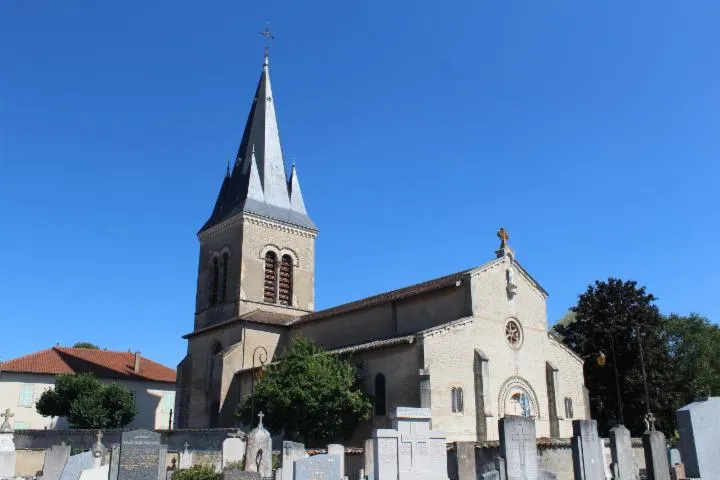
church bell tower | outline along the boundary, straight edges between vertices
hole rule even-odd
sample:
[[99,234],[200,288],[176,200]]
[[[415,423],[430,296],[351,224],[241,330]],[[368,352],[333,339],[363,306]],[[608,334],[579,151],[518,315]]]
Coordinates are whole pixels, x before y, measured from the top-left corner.
[[210,217],[198,233],[200,245],[196,300],[195,331],[239,317],[256,310],[299,316],[314,309],[314,246],[318,230],[306,211],[295,164],[287,177],[282,151],[270,79],[268,54],[266,50],[261,74],[233,167],[228,167]]

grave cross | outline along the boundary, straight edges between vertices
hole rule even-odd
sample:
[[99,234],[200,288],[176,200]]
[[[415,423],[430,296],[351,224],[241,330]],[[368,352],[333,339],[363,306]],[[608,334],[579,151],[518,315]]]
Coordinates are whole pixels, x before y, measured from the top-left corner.
[[96,441],[99,445],[101,443],[101,439],[102,439],[104,435],[103,435],[102,431],[98,430],[97,434],[96,435]]
[[188,450],[189,444],[186,440],[186,442],[184,442],[184,447],[186,453]]
[[10,418],[14,417],[14,414],[12,414],[10,409],[9,408],[5,410],[5,412],[0,414],[0,417],[4,417],[4,421],[0,427],[0,431],[9,431],[11,430],[9,420],[10,422]]
[[411,468],[414,468],[420,457],[419,452],[419,444],[427,444],[429,440],[429,437],[420,435],[401,435],[401,442],[406,444],[410,444],[411,452]]
[[261,410],[258,415],[259,419],[259,423],[258,428],[262,428],[263,426],[263,417],[266,415],[264,415]]
[[525,424],[521,425],[515,425],[515,431],[511,434],[511,439],[518,442],[518,450],[520,458],[520,465],[525,467],[525,441],[529,441],[531,437],[529,433],[525,432]]

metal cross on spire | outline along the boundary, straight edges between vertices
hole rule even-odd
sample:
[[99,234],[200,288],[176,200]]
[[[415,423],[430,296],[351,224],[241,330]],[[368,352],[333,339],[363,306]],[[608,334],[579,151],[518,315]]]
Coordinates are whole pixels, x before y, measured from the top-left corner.
[[265,37],[265,52],[266,56],[268,54],[270,41],[274,39],[275,38],[269,26],[269,22],[268,21],[268,26],[265,27],[264,31],[258,33],[261,35]]

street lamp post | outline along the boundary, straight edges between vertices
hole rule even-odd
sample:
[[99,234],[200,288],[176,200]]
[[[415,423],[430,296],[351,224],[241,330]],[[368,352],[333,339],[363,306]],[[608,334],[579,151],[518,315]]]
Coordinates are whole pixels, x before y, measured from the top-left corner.
[[638,345],[640,359],[641,365],[641,371],[643,380],[644,392],[646,408],[646,416],[651,414],[649,399],[649,393],[648,389],[646,372],[644,360],[644,354],[641,339],[640,325],[638,324],[636,327],[636,334]]
[[261,369],[264,366],[267,360],[267,350],[262,346],[257,346],[253,352],[253,358],[251,382],[251,422],[255,415],[254,412],[254,394],[255,374],[256,360],[258,361],[258,365]]
[[617,358],[615,350],[614,335],[611,333],[610,335],[611,347],[613,359],[613,366],[615,382],[615,387],[617,399],[617,404],[619,419],[619,424],[624,425],[623,410],[620,389],[619,381],[619,377],[617,367]]

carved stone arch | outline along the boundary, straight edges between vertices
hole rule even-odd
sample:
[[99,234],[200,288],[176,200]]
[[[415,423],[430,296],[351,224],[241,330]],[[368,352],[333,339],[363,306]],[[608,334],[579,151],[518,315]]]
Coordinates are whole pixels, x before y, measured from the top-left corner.
[[293,266],[295,267],[299,267],[299,259],[295,251],[291,249],[287,248],[284,248],[280,250],[280,258],[285,255],[289,255],[292,260]]
[[221,256],[227,253],[229,257],[232,257],[232,251],[229,246],[226,245],[220,250],[219,255]]
[[277,246],[273,244],[267,244],[260,250],[259,254],[259,258],[264,260],[268,252],[271,251],[275,253],[278,259],[282,258],[281,257],[281,249]]
[[512,376],[506,380],[500,390],[500,393],[498,399],[498,417],[503,418],[506,413],[506,402],[510,396],[519,391],[522,391],[527,394],[529,400],[530,414],[535,419],[541,418],[538,399],[537,395],[528,381],[519,376]]
[[221,252],[217,250],[212,250],[208,256],[208,263],[211,264],[212,264],[214,258],[219,258],[221,254]]

